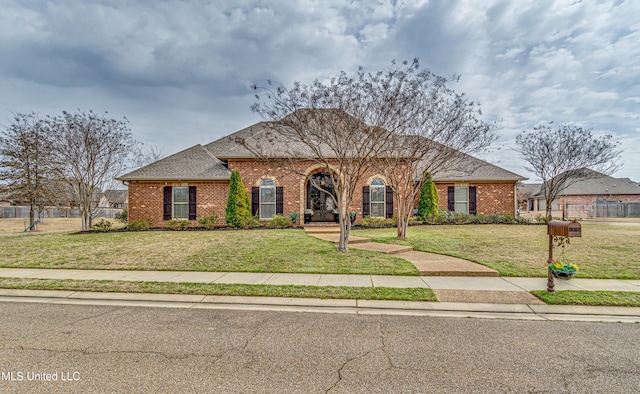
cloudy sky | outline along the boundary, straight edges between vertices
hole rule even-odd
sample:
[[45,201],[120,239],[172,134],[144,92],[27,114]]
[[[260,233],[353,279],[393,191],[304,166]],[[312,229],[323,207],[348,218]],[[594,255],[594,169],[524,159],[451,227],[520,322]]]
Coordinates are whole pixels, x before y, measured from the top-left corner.
[[41,115],[57,115],[63,110],[107,111],[115,118],[126,116],[137,140],[163,148],[168,155],[198,143],[204,144],[262,120],[249,109],[254,100],[250,85],[263,84],[269,78],[289,86],[294,81],[311,82],[362,66],[369,70],[386,69],[392,60],[419,58],[423,67],[443,76],[461,75],[461,81],[452,87],[482,105],[485,120],[500,121],[499,139],[490,153],[479,157],[536,181],[513,150],[515,134],[544,122],[567,123],[614,134],[624,148],[624,167],[613,175],[640,181],[640,1],[446,0],[307,0],[131,1],[0,0],[0,126],[9,125],[12,112],[36,112]]

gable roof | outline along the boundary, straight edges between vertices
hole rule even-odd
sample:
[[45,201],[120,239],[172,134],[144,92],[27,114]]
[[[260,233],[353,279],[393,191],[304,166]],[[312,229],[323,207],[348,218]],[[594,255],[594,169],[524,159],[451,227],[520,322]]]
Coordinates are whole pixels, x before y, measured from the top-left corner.
[[[275,127],[286,127],[274,122],[262,121],[202,146],[197,145],[116,178],[123,181],[140,180],[229,180],[230,172],[220,160],[238,159],[253,160],[261,157],[302,159],[314,156],[309,147],[295,138],[285,136],[273,131]],[[516,181],[528,179],[519,175],[469,155],[460,153],[442,145],[443,148],[451,150],[457,164],[453,169],[434,174],[434,181]],[[336,156],[328,148],[322,152],[328,158]],[[319,119],[327,114],[331,117],[332,111],[324,110]],[[298,110],[303,118],[305,110]],[[254,150],[261,149],[260,153]],[[426,164],[423,168],[429,168]]]
[[112,203],[120,203],[118,204],[126,203],[128,199],[128,190],[123,189],[121,190],[116,190],[112,189],[110,190],[105,190],[104,194],[109,202]]
[[450,169],[444,170],[434,174],[433,181],[442,182],[453,181],[451,182],[460,181],[520,181],[528,179],[522,176],[467,154],[462,154],[462,156],[454,167]]
[[[640,194],[640,183],[632,181],[628,178],[615,178],[587,168],[579,169],[581,175],[571,176],[572,182],[577,178],[582,178],[567,187],[563,185],[560,189],[559,195],[627,195],[629,194],[636,195]],[[539,197],[544,196],[543,186],[541,183],[539,191],[533,197]]]
[[122,181],[141,180],[170,180],[174,181],[183,180],[230,180],[230,170],[219,160],[199,144],[150,164],[115,178]]

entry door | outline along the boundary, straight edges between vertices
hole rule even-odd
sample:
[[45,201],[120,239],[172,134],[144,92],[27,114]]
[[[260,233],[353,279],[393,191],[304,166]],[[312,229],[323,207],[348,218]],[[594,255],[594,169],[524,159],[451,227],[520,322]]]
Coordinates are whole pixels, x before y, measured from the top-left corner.
[[330,195],[314,186],[313,183],[320,185],[330,193],[335,195],[329,174],[322,173],[317,173],[312,176],[313,182],[309,181],[307,189],[307,207],[311,208],[315,213],[311,216],[311,221],[318,222],[329,222],[334,221],[334,216],[333,211],[335,207],[334,201]]

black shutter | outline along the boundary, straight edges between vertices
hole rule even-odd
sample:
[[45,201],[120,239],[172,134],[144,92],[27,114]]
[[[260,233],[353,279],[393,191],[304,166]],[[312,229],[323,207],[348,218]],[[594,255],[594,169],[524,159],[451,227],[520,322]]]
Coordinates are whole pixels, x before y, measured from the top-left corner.
[[259,211],[259,202],[260,188],[258,187],[252,187],[252,201],[251,203],[252,215],[257,215]]
[[393,202],[393,191],[391,187],[387,186],[385,188],[385,201],[386,199],[385,214],[386,218],[392,218],[393,216],[393,211],[394,207]]
[[196,220],[196,187],[194,186],[189,186],[189,220]]
[[469,187],[469,214],[471,214],[475,215],[477,211],[476,206],[476,187]]
[[370,190],[369,186],[363,186],[363,206],[362,204],[363,217],[367,217],[370,216]]
[[455,192],[454,187],[450,186],[448,188],[448,210],[451,211],[455,211]]
[[163,220],[171,220],[172,214],[172,187],[168,186],[164,186],[164,209]]
[[283,186],[276,187],[276,214],[279,215],[283,215],[283,188]]

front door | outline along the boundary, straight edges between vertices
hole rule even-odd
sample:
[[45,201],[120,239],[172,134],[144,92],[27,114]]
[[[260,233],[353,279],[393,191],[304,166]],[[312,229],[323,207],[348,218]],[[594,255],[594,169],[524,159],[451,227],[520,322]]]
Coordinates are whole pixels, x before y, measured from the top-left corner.
[[[331,180],[330,175],[325,173],[317,173],[312,176],[312,181],[308,181],[307,186],[307,207],[313,210],[314,214],[310,217],[312,222],[334,222],[334,214],[335,204],[334,199],[330,196],[335,194]],[[318,188],[313,185],[318,185],[325,190],[324,191]]]

